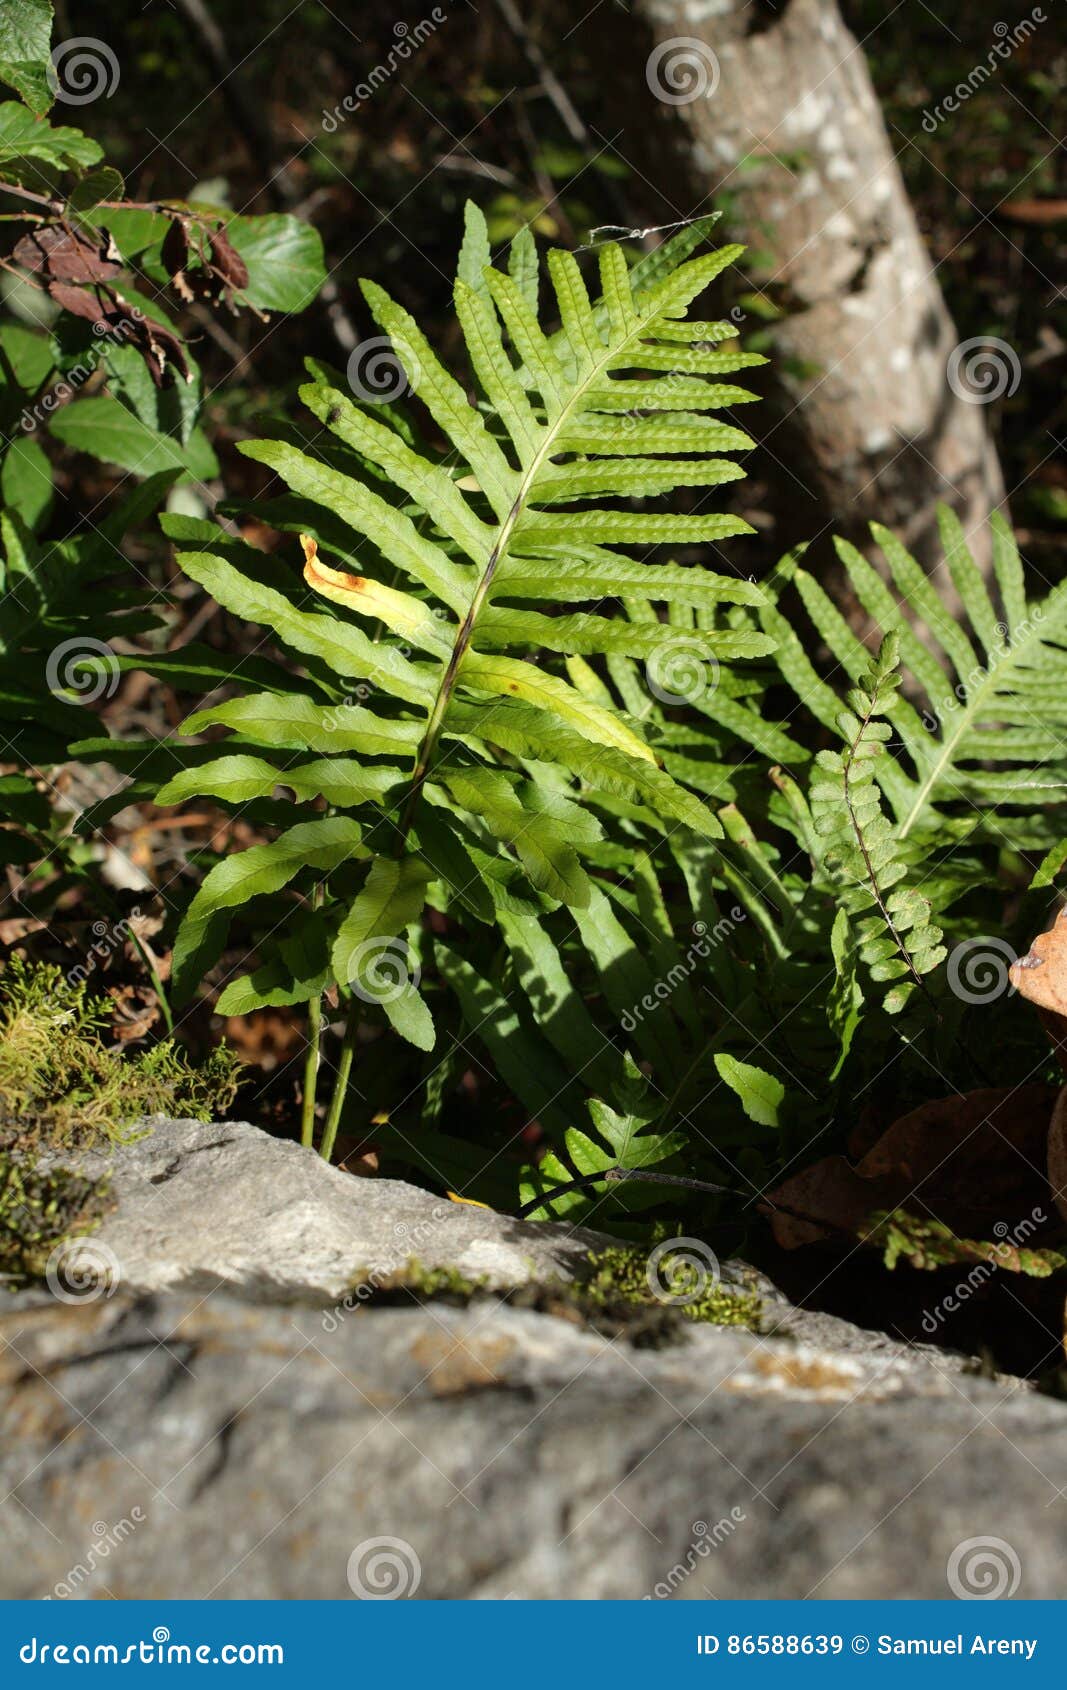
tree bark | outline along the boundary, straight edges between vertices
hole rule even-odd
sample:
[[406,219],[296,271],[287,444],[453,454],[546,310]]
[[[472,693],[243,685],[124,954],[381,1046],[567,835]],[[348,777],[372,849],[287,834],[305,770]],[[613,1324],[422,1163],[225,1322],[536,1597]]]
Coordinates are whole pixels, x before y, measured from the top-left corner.
[[752,279],[785,309],[773,330],[774,364],[768,396],[777,402],[765,444],[816,494],[834,528],[858,535],[872,518],[893,526],[929,566],[937,555],[935,504],[942,499],[957,510],[981,561],[987,554],[984,525],[990,511],[1007,500],[984,400],[1002,392],[1012,373],[995,350],[985,369],[956,351],[959,340],[917,226],[860,46],[844,25],[835,0],[794,0],[776,13],[761,0],[633,0],[649,51],[645,77],[691,191],[686,210],[713,192],[725,210],[725,232],[749,246]]

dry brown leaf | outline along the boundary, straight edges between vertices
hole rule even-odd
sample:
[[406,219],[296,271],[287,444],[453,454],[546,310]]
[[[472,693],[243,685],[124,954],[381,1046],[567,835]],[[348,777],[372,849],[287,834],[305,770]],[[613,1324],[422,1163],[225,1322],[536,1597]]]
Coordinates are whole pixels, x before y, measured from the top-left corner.
[[1052,927],[1034,938],[1028,953],[1012,965],[1009,976],[1012,985],[1026,998],[1037,1006],[1061,1016],[1067,1016],[1067,908],[1060,910]]
[[1060,910],[1051,928],[1040,934],[1032,942],[1029,952],[1013,964],[1009,973],[1010,982],[1020,994],[1035,1005],[1062,1068],[1067,1074],[1067,908]]
[[978,1239],[1001,1236],[996,1228],[1020,1216],[1047,1209],[1049,1198],[1046,1170],[1049,1123],[1059,1093],[1054,1086],[1038,1085],[981,1090],[924,1104],[898,1120],[854,1167],[842,1156],[830,1157],[788,1180],[770,1194],[770,1200],[794,1212],[771,1216],[775,1239],[786,1249],[842,1233],[863,1237],[869,1215],[901,1206],[949,1226],[958,1236]]

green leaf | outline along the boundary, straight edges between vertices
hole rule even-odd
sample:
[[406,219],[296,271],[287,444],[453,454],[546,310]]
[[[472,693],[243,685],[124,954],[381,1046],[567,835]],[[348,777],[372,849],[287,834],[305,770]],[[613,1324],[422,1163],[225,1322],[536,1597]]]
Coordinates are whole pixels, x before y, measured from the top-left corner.
[[176,468],[184,472],[183,479],[208,480],[218,473],[218,462],[206,437],[195,429],[187,447],[151,428],[117,399],[106,395],[78,400],[56,414],[51,425],[51,433],[68,446],[142,476]]
[[119,171],[110,166],[101,166],[80,179],[71,189],[67,197],[68,210],[78,215],[94,210],[102,201],[121,199],[125,193],[125,184]]
[[305,867],[326,875],[361,849],[362,829],[347,817],[329,817],[295,826],[270,843],[251,847],[223,860],[207,876],[190,909],[190,915],[195,917],[206,911],[244,905],[251,897],[278,891]]
[[372,995],[374,975],[392,941],[420,916],[425,902],[425,893],[432,871],[418,855],[398,859],[379,857],[373,861],[365,884],[342,923],[333,948],[332,961],[337,980],[344,985],[353,984]]
[[260,216],[235,216],[226,223],[226,234],[248,268],[249,282],[240,295],[260,310],[299,313],[312,303],[326,278],[321,236],[314,227],[289,214],[272,213]]
[[1030,882],[1030,891],[1050,887],[1067,862],[1067,838],[1052,846],[1043,859]]
[[780,1127],[779,1111],[785,1096],[785,1087],[776,1078],[760,1068],[741,1061],[726,1053],[716,1053],[714,1060],[720,1076],[739,1097],[747,1116],[759,1125],[772,1128]]
[[182,770],[157,793],[156,803],[162,806],[178,805],[197,795],[209,795],[229,804],[244,804],[258,798],[270,798],[278,786],[289,786],[299,798],[326,797],[330,803],[352,807],[372,798],[379,799],[403,779],[401,769],[362,764],[343,758],[325,758],[309,763],[280,768],[250,755],[237,754]]
[[209,872],[183,919],[175,943],[172,967],[175,999],[180,1003],[191,997],[207,968],[221,949],[226,927],[224,913],[244,906],[251,898],[279,891],[306,867],[325,875],[362,850],[360,827],[348,818],[334,817],[296,825],[282,833],[273,843],[254,846],[222,861]]
[[503,1082],[520,1101],[530,1120],[537,1119],[546,1131],[562,1142],[570,1120],[565,1104],[571,1085],[570,1075],[551,1047],[520,1013],[520,1003],[513,997],[505,998],[495,985],[458,953],[439,942],[435,948],[439,972],[457,996],[470,1032],[487,1050]]
[[320,911],[304,910],[294,933],[277,938],[277,954],[254,971],[227,984],[216,1003],[215,1012],[221,1015],[246,1015],[260,1008],[289,1006],[307,1002],[321,995],[332,980],[329,964],[327,927]]
[[[242,696],[194,714],[182,724],[182,733],[194,735],[213,725],[223,725],[260,744],[273,748],[304,749],[324,753],[358,751],[365,755],[397,755],[415,752],[423,731],[419,722],[388,718],[362,706],[348,704],[320,705],[305,697],[288,692]],[[153,671],[158,673],[159,665],[153,662]]]
[[[103,157],[101,146],[76,129],[60,126],[52,126],[35,118],[26,107],[15,102],[0,103],[0,175],[21,179],[24,160],[39,160],[58,169],[90,167]],[[5,0],[5,13],[11,0]],[[40,187],[39,172],[35,183]]]
[[36,439],[30,436],[18,436],[13,439],[4,456],[0,474],[0,499],[5,507],[15,509],[31,529],[36,530],[46,522],[53,502],[52,468],[46,454]]
[[53,14],[51,0],[6,0],[0,11],[0,81],[14,87],[31,111],[39,117],[48,111],[53,102],[50,47]]
[[42,385],[56,366],[57,349],[50,335],[15,322],[6,322],[0,329],[0,365],[5,371],[9,364],[16,384],[31,394]]

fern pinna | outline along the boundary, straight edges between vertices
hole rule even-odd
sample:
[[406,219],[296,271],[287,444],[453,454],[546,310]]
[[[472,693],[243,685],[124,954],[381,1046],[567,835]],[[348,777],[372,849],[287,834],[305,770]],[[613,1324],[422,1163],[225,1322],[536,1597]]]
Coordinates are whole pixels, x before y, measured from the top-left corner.
[[[689,617],[697,650],[711,664],[770,651],[773,638],[728,611],[761,603],[751,583],[696,566],[646,560],[649,547],[715,542],[750,529],[735,516],[636,509],[631,501],[727,483],[743,472],[720,453],[747,449],[750,439],[717,414],[752,397],[723,378],[762,359],[729,347],[733,324],[687,319],[687,308],[740,252],[735,246],[692,257],[711,220],[691,225],[629,271],[618,244],[599,249],[599,297],[591,299],[575,258],[558,250],[547,256],[556,332],[541,327],[538,259],[528,231],[512,242],[507,272],[493,267],[483,218],[470,207],[454,299],[479,399],[444,368],[410,316],[376,284],[362,290],[439,445],[420,441],[403,411],[350,398],[318,365],[300,394],[321,428],[243,445],[247,455],[272,469],[291,491],[261,512],[280,529],[304,534],[304,587],[288,566],[187,517],[165,518],[183,568],[225,608],[263,624],[277,643],[300,656],[303,680],[261,664],[268,688],[199,712],[184,725],[191,734],[218,725],[233,735],[224,754],[183,769],[157,796],[166,805],[197,795],[257,807],[279,836],[216,865],[191,904],[178,936],[173,964],[179,993],[189,993],[221,954],[231,913],[253,896],[274,901],[286,887],[315,901],[293,936],[280,903],[254,973],[226,985],[219,1011],[317,1001],[334,984],[352,1003],[322,1150],[332,1151],[359,1015],[376,1003],[399,1033],[423,1050],[434,1046],[434,1018],[419,985],[425,904],[482,924],[527,920],[565,904],[579,917],[604,897],[589,874],[604,835],[596,810],[626,803],[708,840],[723,833],[714,811],[661,766],[638,714],[611,698],[585,659],[649,664],[665,637],[655,606]],[[276,797],[280,785],[296,795],[297,811]]]

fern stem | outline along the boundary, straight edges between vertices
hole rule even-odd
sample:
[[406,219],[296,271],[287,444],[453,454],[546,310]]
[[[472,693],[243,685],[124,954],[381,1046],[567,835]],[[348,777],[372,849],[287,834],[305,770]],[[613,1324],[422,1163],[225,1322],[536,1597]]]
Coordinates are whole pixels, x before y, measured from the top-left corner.
[[457,635],[431,710],[417,755],[410,789],[401,818],[398,854],[404,849],[425,780],[428,773],[458,677],[460,666],[472,639],[476,621],[490,589],[497,567],[510,539],[514,525],[524,505],[525,481],[501,528]]
[[308,1148],[313,1148],[314,1142],[315,1108],[321,1045],[321,1031],[322,1017],[321,996],[317,994],[308,1003],[308,1043],[304,1071],[301,1130],[301,1144]]
[[516,1213],[517,1219],[524,1219],[559,1196],[599,1184],[610,1184],[635,1181],[742,1198],[744,1207],[759,1206],[774,1213],[781,1214],[856,1241],[856,1232],[827,1217],[814,1214],[777,1201],[769,1195],[683,1176],[662,1174],[651,1170],[631,1169],[615,1166],[555,1186],[547,1193],[523,1205]]
[[349,1004],[339,1062],[329,1110],[319,1154],[329,1163],[332,1157],[349,1082],[353,1061],[355,1044],[361,1020],[360,1001],[353,996]]

